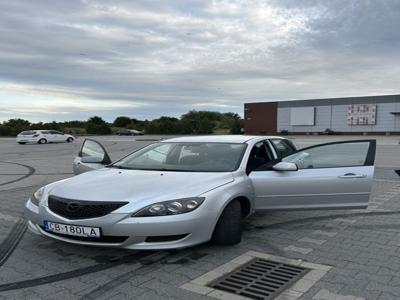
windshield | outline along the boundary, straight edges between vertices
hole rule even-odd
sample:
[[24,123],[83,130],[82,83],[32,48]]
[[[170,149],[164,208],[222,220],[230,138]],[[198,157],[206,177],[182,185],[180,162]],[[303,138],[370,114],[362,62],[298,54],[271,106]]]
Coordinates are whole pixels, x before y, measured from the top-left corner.
[[122,159],[111,166],[127,169],[152,170],[171,171],[202,172],[226,172],[233,171],[237,169],[247,145],[242,143],[173,143],[163,142],[150,145]]

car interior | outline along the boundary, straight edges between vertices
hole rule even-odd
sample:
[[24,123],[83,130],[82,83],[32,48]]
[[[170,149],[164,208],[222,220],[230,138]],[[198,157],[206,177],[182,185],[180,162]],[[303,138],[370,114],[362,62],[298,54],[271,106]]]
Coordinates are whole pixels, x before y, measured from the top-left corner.
[[246,169],[246,173],[248,174],[253,171],[262,166],[273,161],[274,161],[273,155],[272,154],[269,148],[265,143],[266,142],[260,142],[253,146],[253,147],[250,153]]

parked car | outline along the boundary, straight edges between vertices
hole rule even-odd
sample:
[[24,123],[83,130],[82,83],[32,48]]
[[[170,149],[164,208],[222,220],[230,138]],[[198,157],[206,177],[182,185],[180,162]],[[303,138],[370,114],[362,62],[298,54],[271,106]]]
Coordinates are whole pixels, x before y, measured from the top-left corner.
[[26,203],[26,213],[29,229],[34,233],[67,242],[86,245],[121,247],[131,249],[164,249],[188,247],[211,240],[218,244],[229,245],[239,243],[242,237],[241,220],[256,211],[303,209],[367,208],[373,180],[376,141],[372,140],[357,140],[328,143],[297,150],[289,140],[273,136],[203,136],[175,138],[154,143],[112,163],[104,147],[95,140],[86,139],[73,163],[75,173],[80,175],[52,183],[37,190]]
[[144,135],[144,133],[145,132],[131,129],[121,129],[116,132],[117,135],[124,136],[129,136]]
[[28,131],[24,131],[17,135],[16,140],[16,142],[20,144],[33,143],[37,143],[41,144],[57,142],[67,142],[69,143],[74,141],[75,140],[74,136],[57,131],[53,130],[30,130]]

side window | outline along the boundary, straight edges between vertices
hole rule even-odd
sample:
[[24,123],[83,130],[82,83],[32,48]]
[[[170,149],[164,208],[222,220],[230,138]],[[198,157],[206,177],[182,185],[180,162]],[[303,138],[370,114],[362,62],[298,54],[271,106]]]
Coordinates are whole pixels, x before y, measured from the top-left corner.
[[370,143],[371,142],[366,141],[364,142],[351,142],[330,144],[312,147],[298,152],[292,155],[283,158],[282,161],[295,163],[299,169],[324,168],[337,168],[341,167],[364,166],[367,161]]
[[102,159],[104,159],[105,155],[105,153],[103,149],[97,142],[90,140],[86,140],[84,143],[79,156],[82,157],[90,156],[95,157]]
[[279,156],[279,157],[283,158],[290,155],[296,151],[296,150],[292,143],[284,139],[272,139],[269,141],[271,141],[273,145]]
[[254,145],[250,153],[248,161],[246,168],[246,172],[248,175],[251,171],[255,170],[261,166],[264,165],[273,160],[273,156],[270,150],[270,149],[266,143],[262,141]]

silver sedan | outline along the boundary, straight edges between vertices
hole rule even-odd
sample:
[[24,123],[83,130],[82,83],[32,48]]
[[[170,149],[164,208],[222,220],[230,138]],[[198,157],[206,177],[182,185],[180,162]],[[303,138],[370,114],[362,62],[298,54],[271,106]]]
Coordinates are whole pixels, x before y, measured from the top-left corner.
[[29,229],[37,234],[75,244],[117,247],[132,249],[164,249],[188,247],[211,240],[218,244],[231,245],[241,242],[241,220],[257,210],[367,208],[372,185],[376,144],[374,140],[355,140],[322,144],[299,150],[287,139],[273,136],[205,136],[173,138],[149,145],[113,163],[102,145],[93,140],[86,139],[74,163],[74,171],[80,175],[52,183],[37,190],[26,203],[26,213]]

